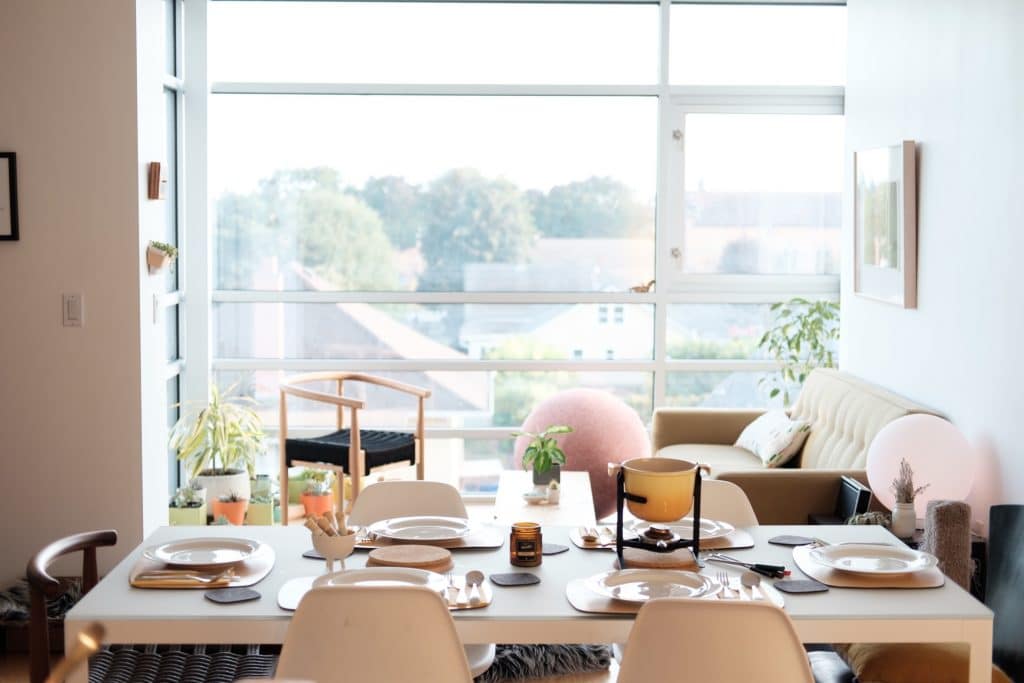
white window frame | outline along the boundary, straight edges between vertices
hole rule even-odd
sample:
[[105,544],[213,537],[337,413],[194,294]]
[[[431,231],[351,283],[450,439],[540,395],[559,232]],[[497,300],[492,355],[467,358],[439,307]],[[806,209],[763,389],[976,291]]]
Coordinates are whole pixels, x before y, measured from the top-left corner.
[[[184,347],[189,361],[184,367],[183,399],[205,399],[211,372],[269,370],[295,372],[315,370],[383,371],[485,371],[490,370],[613,371],[653,373],[653,407],[665,406],[667,375],[672,372],[770,371],[779,367],[771,360],[677,360],[667,358],[667,319],[669,305],[689,303],[771,303],[794,296],[839,299],[839,276],[705,275],[684,275],[672,249],[683,247],[681,234],[672,234],[673,226],[682,226],[683,192],[670,193],[670,187],[682,188],[684,114],[697,112],[730,113],[844,114],[844,87],[805,86],[672,86],[669,77],[670,0],[659,0],[659,75],[657,83],[644,85],[408,84],[237,82],[206,82],[206,71],[207,0],[188,0],[185,85],[190,94],[185,108],[188,136],[185,159],[187,204],[186,237],[190,248],[184,274],[191,295],[184,300],[187,320]],[[246,94],[274,95],[401,95],[642,96],[658,98],[657,202],[655,237],[655,288],[650,293],[569,292],[385,292],[263,291],[213,290],[207,186],[206,116],[209,94]],[[218,303],[341,303],[345,302],[427,304],[648,304],[654,306],[654,349],[650,360],[439,360],[421,359],[353,360],[212,358],[211,306]],[[427,428],[427,438],[507,439],[509,426],[472,429]],[[784,4],[845,5],[845,0],[791,0]],[[678,128],[683,140],[672,138]]]

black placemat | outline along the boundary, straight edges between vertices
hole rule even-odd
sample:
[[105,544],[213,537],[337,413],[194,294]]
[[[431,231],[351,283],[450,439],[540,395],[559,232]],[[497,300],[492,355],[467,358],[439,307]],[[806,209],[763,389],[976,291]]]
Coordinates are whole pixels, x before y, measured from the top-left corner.
[[786,546],[797,546],[808,545],[815,542],[815,539],[810,537],[794,535],[780,535],[769,539],[768,542],[772,544]]
[[310,550],[303,553],[302,557],[309,559],[325,561],[325,557],[315,550]]
[[525,572],[493,574],[489,577],[491,581],[497,585],[506,587],[532,585],[540,582],[540,578],[533,574]]
[[242,602],[259,599],[262,594],[252,589],[244,587],[236,587],[234,588],[229,588],[209,590],[204,593],[205,598],[216,603],[227,604]]
[[775,581],[772,585],[779,590],[788,593],[805,593],[824,592],[829,590],[828,586],[817,581],[808,579],[796,579],[790,580]]
[[554,555],[569,551],[569,546],[560,544],[550,543],[543,543],[542,548],[542,555]]

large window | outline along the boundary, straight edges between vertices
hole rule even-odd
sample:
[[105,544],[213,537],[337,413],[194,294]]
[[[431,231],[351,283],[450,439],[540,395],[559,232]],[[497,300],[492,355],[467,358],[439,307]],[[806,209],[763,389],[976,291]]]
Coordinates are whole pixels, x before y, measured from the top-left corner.
[[[205,7],[205,62],[210,89],[201,113],[206,137],[202,204],[209,207],[208,296],[195,301],[208,344],[190,339],[220,385],[236,384],[255,397],[272,435],[277,428],[277,385],[290,373],[314,370],[364,370],[429,387],[427,475],[486,493],[512,458],[508,428],[518,426],[533,405],[559,389],[582,386],[611,391],[648,418],[657,405],[766,406],[769,399],[758,381],[776,367],[757,347],[773,302],[793,296],[838,297],[845,14],[844,6],[669,4],[659,3],[209,2]],[[370,393],[366,425],[408,427],[413,412]],[[334,423],[332,410],[299,404],[289,430],[321,433]],[[276,473],[276,451],[260,467]]]

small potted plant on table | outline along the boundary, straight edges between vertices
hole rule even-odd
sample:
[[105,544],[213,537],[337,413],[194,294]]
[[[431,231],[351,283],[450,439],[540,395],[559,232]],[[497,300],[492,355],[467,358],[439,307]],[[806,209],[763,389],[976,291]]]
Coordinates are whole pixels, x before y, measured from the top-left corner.
[[216,500],[212,502],[212,509],[213,517],[218,521],[222,516],[232,525],[240,526],[244,523],[248,500],[233,492],[231,493],[222,495]]
[[917,496],[929,487],[927,485],[914,488],[913,471],[908,462],[902,458],[900,465],[899,473],[892,483],[891,488],[895,496],[895,505],[892,511],[890,530],[897,538],[905,539],[913,536],[916,529],[917,522],[914,501]]
[[513,437],[527,436],[530,441],[523,454],[522,463],[525,470],[532,467],[534,486],[545,487],[553,480],[560,481],[560,467],[566,463],[566,457],[554,435],[566,434],[573,431],[572,427],[565,425],[553,425],[539,433],[534,433],[523,431],[512,432]]
[[206,525],[207,519],[207,508],[203,489],[199,489],[190,486],[178,488],[176,493],[171,499],[169,507],[169,522],[170,526],[187,525]]

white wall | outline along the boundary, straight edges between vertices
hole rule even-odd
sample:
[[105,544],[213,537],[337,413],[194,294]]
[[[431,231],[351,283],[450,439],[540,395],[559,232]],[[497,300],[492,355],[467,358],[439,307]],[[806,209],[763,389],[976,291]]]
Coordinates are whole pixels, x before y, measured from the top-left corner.
[[987,503],[1024,501],[1024,357],[1024,175],[1024,3],[1015,0],[849,0],[849,75],[846,96],[848,187],[852,188],[852,150],[894,144],[906,138],[919,141],[919,309],[905,310],[859,298],[853,294],[852,197],[846,196],[840,363],[842,368],[944,412],[978,448],[982,467],[972,495],[976,519],[987,519]]
[[[136,10],[135,3],[68,0],[4,0],[0,5],[0,150],[17,152],[21,241],[0,243],[0,513],[4,519],[0,558],[0,586],[22,574],[29,555],[51,539],[84,529],[117,528],[121,539],[115,552],[100,552],[105,568],[140,541],[143,533],[143,414],[164,416],[163,407],[142,400],[143,367],[150,369],[161,335],[144,316],[148,304],[141,245],[153,228],[139,226],[153,215],[140,201],[143,173],[139,118],[152,108],[137,99]],[[61,293],[82,293],[85,301],[85,326],[78,329],[61,326]],[[166,460],[160,460],[164,478],[154,485],[151,477],[159,477],[152,435],[148,435],[146,479],[150,488],[163,484],[159,499],[166,495]],[[159,0],[138,0],[148,13],[161,10]],[[151,497],[150,508],[165,502]]]

